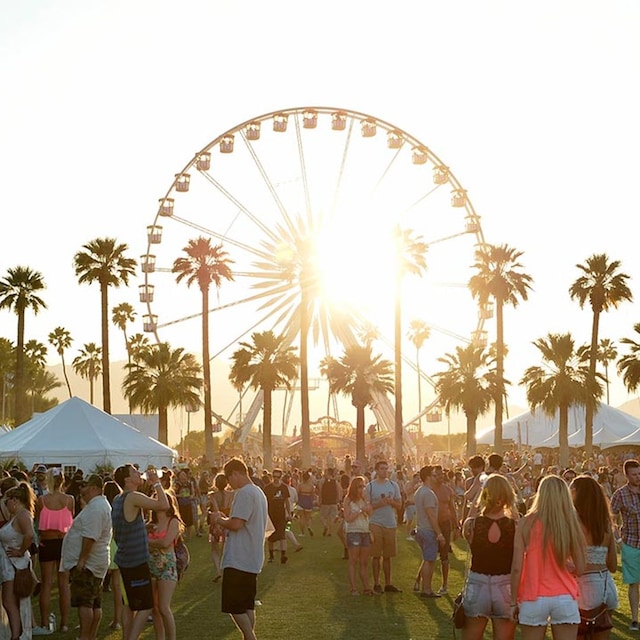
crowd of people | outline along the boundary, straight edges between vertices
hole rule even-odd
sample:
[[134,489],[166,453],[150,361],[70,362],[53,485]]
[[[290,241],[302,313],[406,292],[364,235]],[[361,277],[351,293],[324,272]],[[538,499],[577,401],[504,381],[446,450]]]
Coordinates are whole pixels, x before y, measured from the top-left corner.
[[[49,635],[54,627],[69,630],[71,607],[78,608],[79,639],[95,640],[102,615],[101,600],[105,592],[113,592],[114,615],[109,628],[122,630],[124,640],[135,640],[151,620],[158,640],[176,640],[176,626],[170,604],[181,572],[175,546],[182,537],[209,536],[213,583],[222,581],[222,611],[229,614],[245,639],[254,640],[257,578],[265,562],[288,563],[288,550],[302,551],[305,537],[334,535],[342,547],[348,591],[352,596],[402,593],[402,586],[392,580],[398,533],[419,546],[422,557],[411,589],[421,598],[439,598],[448,594],[450,542],[463,535],[469,549],[462,604],[466,615],[463,640],[480,640],[490,620],[495,640],[512,640],[518,623],[526,640],[542,639],[549,623],[555,638],[575,638],[587,612],[593,613],[598,638],[607,639],[611,626],[608,613],[619,605],[612,573],[616,571],[620,544],[623,582],[628,588],[632,630],[638,630],[640,571],[640,463],[629,456],[619,459],[573,460],[570,467],[560,468],[555,460],[539,453],[510,452],[461,460],[442,454],[419,466],[409,458],[394,466],[381,455],[362,461],[331,455],[311,468],[291,466],[296,460],[280,460],[277,468],[252,467],[237,457],[193,474],[188,467],[141,472],[135,465],[124,465],[106,476],[78,472],[67,480],[61,468],[38,465],[30,475],[15,468],[0,480],[0,575],[3,603],[13,640],[31,635]],[[40,577],[37,614],[32,616],[30,598],[17,599],[12,586],[16,570],[35,565]],[[59,619],[51,608],[51,591],[58,587]],[[321,530],[314,530],[316,510]]]

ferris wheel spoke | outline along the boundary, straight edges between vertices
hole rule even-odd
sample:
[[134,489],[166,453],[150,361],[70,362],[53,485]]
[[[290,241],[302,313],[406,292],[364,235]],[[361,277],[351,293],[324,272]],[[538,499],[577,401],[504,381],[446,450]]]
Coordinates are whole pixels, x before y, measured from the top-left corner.
[[241,136],[264,182],[272,196],[291,234],[295,233],[295,228],[286,208],[283,203],[272,180],[269,177],[254,147],[246,137],[246,136],[243,130]]
[[199,232],[209,235],[233,246],[239,248],[248,253],[257,257],[268,259],[270,255],[252,246],[234,239],[227,234],[218,233],[207,227],[205,227],[190,220],[174,215],[172,219]]
[[396,151],[381,174],[372,190],[371,199],[383,182],[385,178],[394,164],[400,153],[402,149],[400,146]]
[[307,220],[309,227],[312,228],[313,224],[310,194],[307,170],[305,160],[304,149],[301,136],[300,123],[300,114],[296,114],[294,119],[295,123],[298,154],[301,174]]
[[342,152],[340,164],[331,206],[330,215],[332,221],[338,206],[339,198],[345,171],[354,125],[354,119],[350,119],[347,134]]
[[413,210],[427,199],[432,195],[437,192],[442,185],[438,184],[433,187],[419,198],[405,208],[402,213],[406,214]]
[[232,194],[207,171],[201,171],[202,175],[221,193],[231,202],[243,212],[247,217],[252,222],[268,237],[274,241],[278,240],[276,234],[266,225],[239,200]]

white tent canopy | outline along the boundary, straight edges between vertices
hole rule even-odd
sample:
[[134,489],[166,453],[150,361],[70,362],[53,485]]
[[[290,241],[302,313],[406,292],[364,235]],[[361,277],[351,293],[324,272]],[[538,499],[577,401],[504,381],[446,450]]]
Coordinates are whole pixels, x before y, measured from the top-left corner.
[[110,465],[114,467],[127,463],[138,463],[142,469],[151,464],[159,468],[164,465],[171,466],[178,455],[175,451],[77,397],[74,397],[41,414],[35,415],[32,419],[0,437],[0,457],[7,459],[20,459],[28,469],[38,463],[78,467],[87,472],[99,465]]
[[[525,412],[503,423],[503,438],[512,440],[518,445],[537,447],[558,447],[558,431],[559,421],[558,412],[552,417],[546,415],[542,409],[538,408],[533,412]],[[594,416],[593,427],[593,444],[605,448],[620,444],[640,445],[640,420],[620,410],[605,404],[601,404]],[[570,447],[584,447],[585,408],[577,406],[570,406],[569,413],[568,433]],[[494,427],[480,433],[477,437],[477,443],[490,445],[494,443]]]

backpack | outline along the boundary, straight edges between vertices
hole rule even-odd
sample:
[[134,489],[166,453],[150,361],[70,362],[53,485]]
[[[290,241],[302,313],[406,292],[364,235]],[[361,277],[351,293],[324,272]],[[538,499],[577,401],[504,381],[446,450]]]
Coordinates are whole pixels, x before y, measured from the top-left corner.
[[323,483],[321,489],[321,500],[320,504],[329,505],[333,505],[337,504],[338,500],[338,492],[337,483],[334,478],[326,478]]
[[180,580],[190,564],[190,554],[182,535],[181,535],[176,538],[174,545],[174,549],[176,557],[176,561],[178,580]]

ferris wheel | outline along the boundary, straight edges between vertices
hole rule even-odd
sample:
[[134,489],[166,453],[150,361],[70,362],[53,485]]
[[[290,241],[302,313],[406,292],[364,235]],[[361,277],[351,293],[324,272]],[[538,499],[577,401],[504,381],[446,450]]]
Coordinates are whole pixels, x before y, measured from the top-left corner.
[[[147,229],[147,252],[141,258],[140,301],[146,305],[143,328],[158,340],[200,351],[200,292],[177,283],[171,267],[191,239],[202,236],[222,246],[232,260],[234,279],[211,291],[210,330],[213,379],[213,408],[220,421],[248,432],[261,409],[261,394],[244,400],[244,412],[225,376],[232,353],[256,331],[272,330],[296,346],[299,329],[298,307],[304,289],[312,311],[309,360],[310,379],[320,379],[319,366],[324,356],[340,357],[345,346],[362,340],[363,331],[375,329],[374,351],[393,361],[393,313],[398,230],[405,230],[426,244],[426,269],[420,277],[404,276],[401,286],[403,320],[422,319],[431,333],[419,355],[424,378],[443,368],[436,359],[465,343],[486,344],[485,320],[493,310],[477,308],[467,287],[476,251],[484,242],[480,220],[466,191],[450,169],[428,146],[401,128],[373,116],[346,109],[323,107],[300,107],[266,113],[229,129],[204,146],[174,175]],[[380,426],[393,431],[393,409],[388,398],[380,398],[374,410]],[[438,403],[432,390],[420,407],[406,398],[405,413],[417,416]],[[404,362],[415,371],[415,348],[407,337],[407,326],[402,329]],[[286,419],[297,421],[290,401],[282,407],[283,431]],[[403,387],[414,385],[406,375]]]

